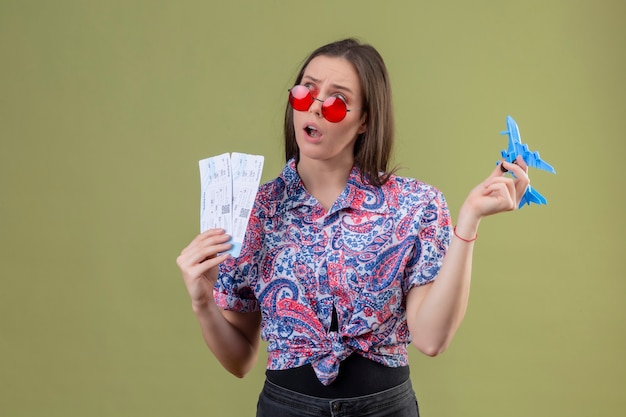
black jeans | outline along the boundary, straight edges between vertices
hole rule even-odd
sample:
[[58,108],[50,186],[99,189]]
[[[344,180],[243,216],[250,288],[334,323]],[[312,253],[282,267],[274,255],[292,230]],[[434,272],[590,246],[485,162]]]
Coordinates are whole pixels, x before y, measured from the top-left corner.
[[301,394],[278,386],[266,380],[257,405],[257,417],[419,417],[418,404],[409,378],[407,381],[396,387],[377,393],[360,397],[340,399],[330,399],[313,397]]

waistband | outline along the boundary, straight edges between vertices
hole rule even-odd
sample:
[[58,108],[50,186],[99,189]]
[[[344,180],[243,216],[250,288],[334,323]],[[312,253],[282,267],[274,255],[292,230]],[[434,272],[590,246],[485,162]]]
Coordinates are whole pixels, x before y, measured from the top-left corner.
[[328,386],[323,385],[319,380],[310,364],[285,370],[266,370],[266,376],[268,381],[275,385],[298,393],[320,398],[350,398],[373,394],[393,388],[407,381],[410,375],[409,366],[395,367],[388,367],[354,353],[341,362],[338,377]]
[[257,416],[266,417],[284,416],[295,417],[353,417],[374,416],[379,417],[400,416],[408,416],[419,417],[419,411],[417,402],[410,378],[400,385],[384,391],[368,395],[351,398],[318,398],[295,392],[278,386],[266,380],[257,405]]

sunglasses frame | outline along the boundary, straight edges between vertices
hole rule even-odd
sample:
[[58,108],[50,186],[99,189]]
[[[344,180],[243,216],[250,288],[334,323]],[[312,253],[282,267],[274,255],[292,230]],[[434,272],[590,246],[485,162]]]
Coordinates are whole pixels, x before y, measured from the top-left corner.
[[[322,102],[321,110],[322,116],[328,121],[332,123],[338,123],[342,121],[351,110],[347,108],[347,104],[344,99],[339,96],[330,96],[323,100],[318,98],[313,95],[313,91],[304,85],[298,84],[288,90],[289,92],[289,103],[294,110],[299,111],[308,111],[313,103],[316,101]],[[306,89],[307,95],[297,99],[292,90],[295,89]],[[345,111],[341,116],[333,117],[330,112],[337,112],[336,103],[341,103],[341,109]],[[300,103],[304,103],[304,105],[299,105]]]

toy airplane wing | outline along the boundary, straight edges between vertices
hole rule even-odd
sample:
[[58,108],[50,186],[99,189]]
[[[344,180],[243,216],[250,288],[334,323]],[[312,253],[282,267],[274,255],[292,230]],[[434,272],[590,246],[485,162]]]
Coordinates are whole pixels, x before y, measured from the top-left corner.
[[521,142],[521,138],[517,124],[511,116],[507,116],[507,130],[500,133],[503,135],[508,135],[509,138],[508,149],[501,152],[503,157],[507,159],[508,162],[514,162],[518,155],[522,157],[528,166],[538,169],[544,170],[555,174],[556,173],[553,167],[548,163],[542,160],[538,151],[530,151],[528,145]]
[[542,160],[538,152],[532,152],[528,151],[527,153],[523,154],[522,153],[522,157],[528,166],[550,172],[556,174],[555,169],[548,163]]

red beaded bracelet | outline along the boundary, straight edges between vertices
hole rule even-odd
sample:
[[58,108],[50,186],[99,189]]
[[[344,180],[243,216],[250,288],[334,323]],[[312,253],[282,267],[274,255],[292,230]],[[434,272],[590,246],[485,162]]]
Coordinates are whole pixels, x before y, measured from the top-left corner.
[[454,236],[463,241],[469,243],[473,242],[478,238],[478,234],[477,234],[471,239],[466,239],[458,235],[456,231],[456,225],[453,229]]

